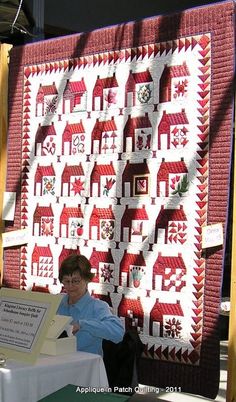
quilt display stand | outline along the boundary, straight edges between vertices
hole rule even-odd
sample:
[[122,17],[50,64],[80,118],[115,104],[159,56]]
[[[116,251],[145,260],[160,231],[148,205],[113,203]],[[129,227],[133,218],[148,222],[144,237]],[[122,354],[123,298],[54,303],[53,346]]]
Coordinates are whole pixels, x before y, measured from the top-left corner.
[[80,253],[89,257],[95,276],[88,290],[95,296],[107,301],[115,313],[120,316],[126,329],[135,329],[145,347],[138,370],[140,383],[159,387],[165,390],[194,393],[213,398],[217,395],[219,380],[219,338],[218,323],[224,256],[224,245],[207,249],[202,249],[202,227],[216,223],[222,224],[224,237],[227,231],[227,214],[229,193],[232,141],[232,104],[234,61],[234,1],[228,1],[194,9],[167,16],[158,16],[144,20],[13,48],[10,53],[8,162],[7,167],[7,191],[16,193],[15,220],[7,223],[7,230],[26,229],[30,236],[27,244],[6,249],[4,255],[4,283],[8,286],[27,290],[40,285],[52,293],[62,292],[58,271],[61,261],[72,253]]

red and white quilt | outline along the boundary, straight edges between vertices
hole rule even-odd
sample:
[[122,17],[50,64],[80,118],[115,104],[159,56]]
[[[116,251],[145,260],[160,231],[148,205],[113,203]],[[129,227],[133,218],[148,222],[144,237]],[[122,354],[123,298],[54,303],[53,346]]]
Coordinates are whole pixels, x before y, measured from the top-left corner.
[[[107,301],[123,321],[126,329],[136,328],[145,347],[144,361],[163,362],[176,366],[200,367],[204,340],[205,311],[209,307],[208,280],[207,271],[214,262],[211,255],[208,268],[208,257],[201,245],[202,227],[214,221],[214,212],[209,210],[213,180],[214,161],[211,156],[214,150],[214,132],[211,123],[214,116],[215,66],[215,33],[210,30],[181,29],[183,34],[165,39],[154,34],[162,17],[151,19],[152,40],[140,41],[134,46],[126,40],[125,46],[95,47],[92,53],[90,40],[95,43],[96,32],[81,51],[71,51],[73,42],[81,40],[78,35],[25,46],[22,50],[22,62],[19,49],[13,50],[11,73],[17,70],[15,59],[19,63],[21,75],[15,86],[11,76],[11,91],[15,90],[21,103],[12,101],[10,128],[9,151],[14,148],[15,123],[20,129],[20,151],[9,153],[9,168],[14,166],[14,157],[18,162],[18,197],[16,225],[29,230],[30,242],[19,249],[6,251],[5,280],[12,286],[27,290],[35,285],[47,287],[52,294],[62,291],[58,278],[58,269],[62,260],[72,253],[82,253],[90,259],[95,276],[88,288],[92,294]],[[216,254],[218,275],[216,282],[218,303],[220,290],[222,255],[221,250]],[[225,166],[222,179],[228,180],[230,148],[225,148]],[[226,208],[221,216],[215,205],[215,218],[226,224]],[[201,13],[205,15],[205,8],[186,13],[185,18]],[[13,255],[15,260],[15,277],[10,271],[9,265]],[[13,121],[14,111],[21,112],[20,124]],[[115,32],[115,27],[99,31],[100,35]],[[8,190],[12,191],[11,174],[9,170]],[[195,387],[188,384],[185,389],[195,392]],[[197,387],[197,393],[212,392]],[[217,302],[213,322],[216,326]],[[227,5],[229,15],[232,10],[230,1]],[[218,145],[221,133],[215,136]],[[227,199],[227,187],[223,196]],[[216,153],[224,149],[216,148]]]

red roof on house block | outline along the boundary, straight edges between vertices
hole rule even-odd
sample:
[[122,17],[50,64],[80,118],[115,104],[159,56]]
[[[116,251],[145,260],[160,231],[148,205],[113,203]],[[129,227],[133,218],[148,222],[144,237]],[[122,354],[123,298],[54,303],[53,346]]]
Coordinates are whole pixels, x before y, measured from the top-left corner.
[[115,75],[115,73],[113,73],[113,76],[104,78],[100,78],[100,77],[98,74],[94,89],[100,87],[102,89],[118,87],[118,84]]
[[123,295],[120,303],[118,309],[118,315],[122,317],[126,317],[127,316],[129,311],[131,310],[135,316],[141,318],[139,319],[143,319],[144,312],[143,309],[141,302],[139,298],[137,299],[127,298]]
[[122,226],[126,226],[125,227],[129,226],[131,221],[136,220],[147,220],[149,219],[145,208],[145,205],[142,206],[142,208],[129,208],[128,205],[126,205],[126,209],[123,215],[122,220]]
[[130,163],[128,159],[123,173],[123,182],[132,181],[134,176],[139,175],[149,174],[150,173],[146,160],[143,161],[145,162],[135,163]]
[[67,224],[70,217],[71,218],[83,218],[83,214],[80,205],[77,207],[65,207],[64,205],[60,218],[60,224]]
[[32,262],[35,262],[39,260],[39,257],[48,257],[52,258],[52,253],[49,245],[47,246],[39,246],[36,244],[35,244],[32,255]]
[[157,176],[158,181],[159,180],[163,180],[168,178],[169,174],[188,173],[188,170],[186,165],[184,161],[182,159],[181,161],[169,162],[167,162],[163,161],[160,166]]
[[103,132],[110,132],[118,130],[115,122],[114,117],[113,115],[111,119],[112,120],[100,121],[97,119],[92,132],[92,140],[99,140],[100,142]]
[[39,206],[38,203],[35,209],[33,221],[36,223],[39,223],[41,221],[41,217],[52,217],[54,216],[52,206],[51,208],[51,204],[48,206]]
[[56,135],[55,127],[53,121],[51,125],[41,126],[41,124],[39,124],[36,134],[35,139],[35,143],[43,143],[47,136],[52,136]]
[[113,176],[117,174],[116,173],[114,169],[113,163],[111,161],[109,165],[103,164],[105,165],[98,165],[97,162],[95,162],[94,167],[91,174],[91,182],[100,181],[100,176],[105,175]]
[[163,114],[161,120],[159,124],[159,128],[162,128],[162,130],[160,130],[160,134],[167,131],[167,128],[173,125],[189,124],[187,123],[189,123],[185,110],[184,108],[181,112],[173,113],[166,113],[166,111],[163,111]]
[[123,257],[120,264],[120,270],[123,272],[129,272],[130,268],[131,265],[136,266],[141,266],[146,267],[146,264],[141,250],[139,254],[132,254],[127,252],[127,250],[125,250]]
[[57,95],[58,93],[55,83],[53,81],[53,84],[49,85],[44,85],[44,87],[41,83],[38,90],[38,95],[41,94],[45,95],[43,96],[53,95]]
[[35,175],[35,182],[37,183],[41,182],[42,178],[42,177],[55,176],[55,171],[52,164],[48,166],[40,166],[38,163]]
[[181,307],[180,302],[178,301],[175,303],[160,303],[158,299],[157,299],[150,313],[150,319],[154,321],[163,322],[163,316],[166,315],[183,316],[183,311]]
[[186,272],[186,268],[181,254],[179,252],[178,256],[162,256],[161,253],[158,253],[158,257],[153,267],[153,274],[165,274],[165,269],[168,268],[175,270],[179,268],[184,269],[185,269]]
[[74,134],[78,134],[85,133],[84,127],[82,121],[82,120],[78,123],[70,124],[67,122],[66,126],[63,133],[63,142],[71,141],[72,139],[72,135]]
[[71,176],[84,176],[84,171],[81,163],[78,165],[74,165],[68,166],[66,162],[62,175],[62,182],[65,183],[69,182]]
[[73,93],[84,93],[86,90],[85,81],[84,83],[84,78],[82,77],[83,78],[79,81],[70,81],[68,78],[65,88],[64,93],[68,93],[66,92]]
[[133,117],[132,118],[130,114],[124,128],[124,136],[127,137],[133,137],[136,129],[147,128],[152,128],[152,126],[147,113],[146,112],[144,116]]
[[189,76],[190,74],[188,67],[185,61],[184,61],[182,65],[177,65],[169,66],[166,64],[163,71],[161,79],[162,78],[167,80],[169,78],[178,78],[186,76]]
[[130,70],[129,76],[126,83],[126,92],[133,91],[135,87],[136,84],[144,83],[148,83],[153,81],[149,69],[146,70],[141,72],[132,72],[132,70]]
[[109,249],[106,251],[97,251],[94,247],[90,258],[91,259],[89,259],[92,266],[92,267],[97,268],[99,267],[99,263],[102,262],[106,263],[110,263],[114,264],[113,255],[112,257],[111,249]]
[[91,225],[98,225],[100,219],[110,219],[114,220],[115,218],[112,208],[112,206],[109,206],[109,208],[97,208],[95,205],[94,207],[91,216],[90,221]]
[[182,206],[181,204],[179,209],[166,209],[165,210],[164,205],[162,205],[158,216],[156,220],[156,226],[160,228],[166,228],[168,224],[169,221],[186,221],[187,219],[185,214],[183,210],[183,204]]

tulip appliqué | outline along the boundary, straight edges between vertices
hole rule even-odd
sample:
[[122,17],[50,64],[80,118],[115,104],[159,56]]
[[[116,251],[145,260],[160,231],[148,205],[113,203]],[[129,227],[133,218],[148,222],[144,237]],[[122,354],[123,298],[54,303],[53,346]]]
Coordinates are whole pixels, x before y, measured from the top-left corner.
[[170,193],[173,195],[177,194],[181,197],[182,195],[188,191],[189,187],[189,182],[186,175],[183,176],[177,175],[171,179],[171,182],[170,187],[173,191]]

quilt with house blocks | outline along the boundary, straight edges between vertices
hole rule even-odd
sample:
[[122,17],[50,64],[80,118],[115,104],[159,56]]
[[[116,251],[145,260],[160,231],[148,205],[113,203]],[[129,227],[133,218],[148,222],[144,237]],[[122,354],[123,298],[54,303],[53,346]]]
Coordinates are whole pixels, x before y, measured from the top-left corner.
[[[233,11],[232,1],[215,6],[205,7],[168,17],[157,17],[137,23],[103,29],[89,34],[75,35],[36,43],[13,49],[10,56],[9,148],[7,190],[17,192],[16,214],[14,222],[8,224],[8,230],[25,227],[29,232],[29,242],[22,246],[6,250],[4,280],[7,285],[27,290],[37,286],[46,287],[51,294],[63,291],[58,278],[58,271],[61,261],[72,253],[83,254],[89,258],[95,276],[88,289],[96,297],[107,301],[115,314],[119,315],[126,329],[136,329],[145,347],[139,368],[140,382],[163,387],[176,387],[180,390],[214,397],[218,389],[218,348],[217,325],[223,258],[223,247],[209,251],[201,249],[202,226],[220,222],[226,231],[231,138],[233,47],[227,41],[232,32],[231,18]],[[224,64],[218,60],[226,54]],[[217,17],[222,14],[222,26]],[[221,34],[221,46],[216,44]]]

